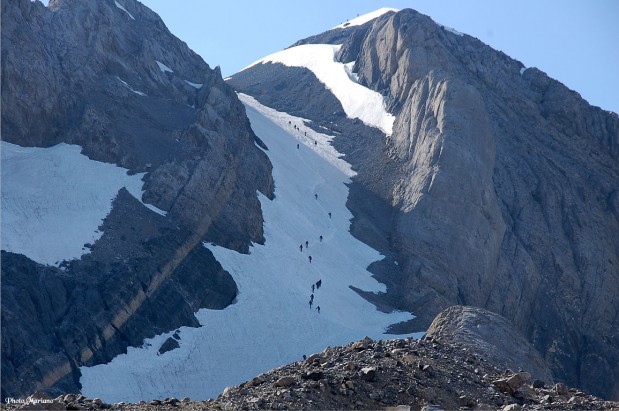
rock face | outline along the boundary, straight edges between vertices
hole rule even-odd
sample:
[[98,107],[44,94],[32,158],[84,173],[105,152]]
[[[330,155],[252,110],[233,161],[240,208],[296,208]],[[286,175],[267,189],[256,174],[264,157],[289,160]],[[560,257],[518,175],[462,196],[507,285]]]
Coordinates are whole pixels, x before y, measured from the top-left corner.
[[458,306],[453,306],[440,313],[434,320],[427,331],[426,337],[444,344],[457,344],[472,350],[487,359],[494,365],[515,371],[523,369],[530,373],[529,378],[539,379],[549,385],[553,382],[552,373],[538,351],[504,318],[499,315],[481,308]]
[[80,260],[65,262],[59,267],[43,266],[23,256],[2,251],[2,397],[19,397],[42,388],[52,393],[79,390],[79,366],[101,363],[126,350],[127,345],[141,345],[143,339],[184,325],[199,326],[193,313],[200,308],[222,309],[234,300],[237,290],[234,281],[202,244],[205,240],[246,252],[250,241],[263,242],[261,210],[256,191],[272,198],[273,186],[270,161],[256,145],[264,146],[251,129],[243,107],[230,87],[223,82],[219,69],[212,70],[204,61],[170,33],[157,15],[136,1],[51,0],[48,8],[28,0],[2,0],[2,139],[18,145],[48,147],[61,142],[81,145],[83,153],[92,159],[116,164],[134,172],[146,172],[143,200],[168,213],[165,217],[151,211],[122,188],[114,201],[113,208],[100,227],[103,235]]
[[619,142],[619,116],[589,105],[579,95],[535,68],[525,69],[521,63],[467,35],[455,34],[409,8],[338,34],[331,31],[299,42],[342,43],[338,56],[342,63],[352,62],[360,83],[382,94],[391,113],[397,116],[391,137],[344,117],[340,103],[323,87],[304,108],[302,90],[319,89],[321,85],[310,71],[276,64],[260,64],[233,76],[229,84],[268,105],[311,120],[314,126],[333,131],[335,146],[359,174],[352,182],[348,205],[355,217],[351,231],[359,238],[387,257],[370,268],[389,287],[386,295],[365,295],[378,304],[411,311],[418,317],[409,324],[400,324],[393,329],[413,332],[427,328],[437,313],[454,304],[482,307],[508,318],[549,363],[555,378],[608,398],[619,398]]

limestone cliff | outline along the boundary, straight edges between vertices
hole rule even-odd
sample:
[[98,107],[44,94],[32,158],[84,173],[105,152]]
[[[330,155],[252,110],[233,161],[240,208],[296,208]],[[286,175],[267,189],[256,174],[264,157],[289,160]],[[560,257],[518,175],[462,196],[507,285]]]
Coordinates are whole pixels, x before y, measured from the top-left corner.
[[[391,137],[344,116],[339,103],[308,70],[263,63],[233,76],[229,84],[280,110],[298,114],[334,131],[334,143],[359,174],[353,180],[348,204],[355,217],[352,230],[360,239],[380,250],[387,258],[371,268],[388,286],[388,295],[365,295],[377,303],[411,311],[418,316],[411,324],[399,324],[395,329],[413,331],[427,328],[435,314],[454,304],[483,307],[507,317],[522,331],[550,365],[556,379],[608,398],[619,399],[619,166],[619,116],[590,105],[575,92],[535,68],[530,68],[477,40],[437,25],[429,18],[409,9],[389,14],[340,34],[331,31],[299,42],[342,44],[338,57],[343,62],[352,62],[360,83],[383,94],[389,110],[397,116]],[[298,103],[307,89],[317,90],[307,106]]]

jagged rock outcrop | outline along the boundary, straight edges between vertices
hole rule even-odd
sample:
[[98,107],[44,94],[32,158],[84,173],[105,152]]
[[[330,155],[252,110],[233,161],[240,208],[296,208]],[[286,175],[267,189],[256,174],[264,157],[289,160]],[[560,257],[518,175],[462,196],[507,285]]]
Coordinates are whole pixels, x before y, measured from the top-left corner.
[[[434,23],[430,18],[408,9],[385,15],[360,27],[348,28],[346,37],[331,31],[300,42],[343,43],[338,55],[341,62],[352,62],[360,83],[383,94],[389,110],[397,116],[391,137],[365,126],[362,134],[356,121],[344,118],[340,106],[326,89],[314,95],[319,111],[294,105],[288,110],[285,102],[301,98],[299,92],[304,86],[316,88],[321,84],[311,73],[292,79],[294,69],[278,64],[260,64],[233,76],[229,83],[264,103],[303,117],[334,131],[334,145],[359,174],[353,178],[348,205],[355,216],[352,231],[358,238],[378,249],[386,258],[370,268],[388,287],[387,296],[365,295],[379,304],[412,311],[418,318],[393,328],[402,331],[424,330],[438,312],[454,304],[480,306],[507,317],[543,355],[557,379],[609,398],[619,398],[619,220],[617,187],[619,180],[619,116],[588,104],[579,95],[535,68],[525,68],[521,63],[467,35],[461,35]],[[290,87],[274,87],[282,77]]]
[[270,161],[256,145],[265,146],[252,132],[242,104],[220,75],[168,31],[159,17],[136,0],[51,0],[48,8],[28,0],[2,0],[2,140],[23,146],[49,147],[60,142],[80,145],[89,158],[126,167],[131,173],[146,172],[143,200],[168,213],[165,217],[147,209],[124,189],[120,191],[100,228],[103,235],[80,260],[65,262],[59,267],[44,266],[20,255],[2,251],[2,397],[18,397],[38,389],[61,392],[79,390],[79,366],[101,363],[126,350],[127,345],[141,345],[143,339],[184,325],[200,326],[193,313],[200,308],[222,309],[234,300],[237,290],[234,281],[202,244],[205,240],[246,252],[250,241],[263,242],[261,210],[256,191],[272,198],[273,190]]

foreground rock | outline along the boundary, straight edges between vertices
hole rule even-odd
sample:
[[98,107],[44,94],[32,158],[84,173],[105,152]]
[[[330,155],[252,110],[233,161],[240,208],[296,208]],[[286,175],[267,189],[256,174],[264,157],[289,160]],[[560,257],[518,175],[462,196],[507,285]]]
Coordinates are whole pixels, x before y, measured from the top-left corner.
[[[57,397],[49,404],[23,405],[21,409],[64,409],[171,410],[313,409],[432,410],[473,409],[482,410],[606,410],[619,410],[619,403],[604,401],[573,388],[567,388],[563,384],[539,386],[528,379],[526,373],[498,368],[473,349],[457,343],[444,344],[434,339],[377,341],[367,339],[346,346],[329,348],[318,354],[310,356],[306,361],[299,361],[261,375],[236,387],[229,387],[217,399],[205,401],[170,399],[146,401],[135,404],[107,404],[78,396]],[[501,379],[514,380],[515,391],[507,392],[494,383]],[[12,404],[6,409],[18,409],[20,405]]]

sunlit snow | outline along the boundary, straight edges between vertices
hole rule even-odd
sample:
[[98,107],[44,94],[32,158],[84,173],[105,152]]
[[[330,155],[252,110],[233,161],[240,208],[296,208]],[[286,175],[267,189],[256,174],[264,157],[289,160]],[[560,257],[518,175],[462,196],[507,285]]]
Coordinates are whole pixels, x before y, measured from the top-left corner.
[[458,31],[452,28],[447,26],[441,25],[442,28],[450,32],[459,36],[463,36],[465,34],[463,33]]
[[[327,346],[340,345],[365,337],[390,338],[383,332],[388,325],[412,319],[410,312],[383,313],[350,289],[351,285],[367,291],[378,292],[386,290],[365,268],[383,256],[354,237],[349,233],[352,215],[346,207],[351,170],[328,143],[330,138],[305,127],[302,120],[264,107],[251,98],[241,95],[254,131],[270,149],[266,152],[273,165],[273,176],[276,188],[274,201],[260,195],[264,219],[265,245],[254,244],[247,255],[209,244],[206,245],[235,280],[240,290],[236,302],[223,310],[200,310],[196,315],[202,328],[180,328],[180,347],[160,355],[157,351],[172,332],[146,340],[142,348],[129,348],[127,354],[119,355],[107,364],[81,369],[82,392],[88,397],[99,397],[109,402],[187,396],[197,399],[216,397],[226,386],[236,385],[270,369],[323,350]],[[323,287],[314,291],[313,307],[309,305],[312,287],[320,278]]]
[[173,73],[173,70],[171,69],[166,65],[157,60],[155,60],[161,72],[168,72]]
[[115,0],[114,2],[117,8],[121,9],[122,10],[126,13],[128,14],[131,19],[135,20],[135,19],[119,2]]
[[386,110],[383,97],[378,93],[357,83],[354,76],[350,74],[350,67],[335,60],[335,55],[342,45],[320,44],[307,44],[294,47],[269,55],[247,67],[262,63],[280,63],[290,67],[304,67],[312,71],[321,83],[327,87],[340,102],[347,116],[351,118],[358,118],[366,124],[379,128],[389,136],[392,132],[393,124],[395,117]]
[[126,87],[132,92],[141,96],[146,96],[146,94],[140,91],[138,91],[134,89],[126,82],[119,77],[117,76],[115,77]]
[[204,85],[201,83],[194,83],[187,80],[185,80],[186,83],[192,87],[197,88],[195,89],[199,89]]
[[374,11],[354,18],[349,21],[339,25],[332,29],[344,28],[352,26],[357,26],[362,25],[372,20],[377,18],[386,13],[392,11],[397,13],[400,9],[390,8],[381,8]]
[[[123,186],[137,199],[142,198],[143,174],[128,175],[127,170],[111,164],[91,160],[80,153],[81,147],[62,143],[49,148],[22,147],[2,141],[1,146],[2,171],[1,192],[2,207],[1,230],[2,249],[22,254],[42,264],[56,265],[64,260],[75,259],[90,251],[83,244],[94,243],[102,234],[98,228],[111,209],[113,200]],[[151,205],[145,205],[150,209],[161,214],[166,213]]]

